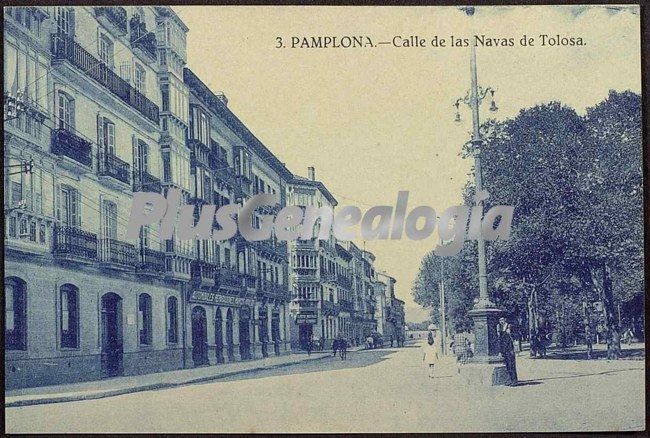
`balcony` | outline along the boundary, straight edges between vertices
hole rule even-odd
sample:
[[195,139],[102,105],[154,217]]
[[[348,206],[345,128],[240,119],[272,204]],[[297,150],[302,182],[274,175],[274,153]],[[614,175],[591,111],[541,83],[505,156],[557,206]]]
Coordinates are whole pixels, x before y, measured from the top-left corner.
[[230,187],[234,186],[236,182],[236,176],[234,168],[229,164],[226,158],[218,156],[213,153],[210,154],[209,166],[213,173],[215,179],[222,183],[226,184]]
[[340,300],[339,302],[340,308],[343,311],[348,312],[350,313],[354,311],[352,302],[346,300]]
[[279,262],[286,261],[288,254],[287,247],[287,243],[278,241],[274,242],[271,240],[263,240],[259,241],[253,242],[254,246],[258,252],[258,254],[264,257],[275,260]]
[[188,281],[191,279],[191,266],[192,258],[185,255],[173,253],[167,253],[165,256],[165,266],[166,278],[171,280]]
[[211,263],[205,261],[199,260],[193,260],[191,264],[191,274],[192,280],[197,287],[202,288],[212,288],[215,284],[215,277],[217,266]]
[[191,166],[195,167],[199,164],[207,168],[210,166],[210,151],[209,147],[197,139],[187,139],[187,146],[189,150],[190,148],[191,154],[190,153],[191,160]]
[[316,244],[315,240],[305,240],[299,239],[295,241],[295,248],[299,250],[316,250]]
[[337,274],[336,279],[337,279],[337,283],[343,288],[347,290],[351,290],[352,284],[352,282],[350,278],[342,275],[341,274]]
[[135,16],[130,19],[131,44],[135,52],[139,52],[143,55],[155,60],[156,58],[157,40],[154,32],[147,31],[146,24],[137,17]]
[[257,277],[251,274],[244,273],[246,274],[241,274],[243,277],[243,286],[247,289],[255,289],[256,287],[257,281]]
[[136,267],[137,272],[146,275],[161,275],[165,273],[165,253],[147,248],[142,248],[138,255],[138,263]]
[[5,207],[6,214],[5,217],[5,251],[13,251],[32,254],[45,254],[51,252],[51,244],[53,236],[53,219],[22,209],[8,210],[9,207]]
[[242,279],[240,275],[236,270],[223,266],[217,270],[216,277],[216,282],[218,289],[221,289],[231,293],[240,293],[242,286]]
[[134,172],[133,177],[133,191],[136,192],[142,191],[143,192],[149,192],[162,193],[162,183],[160,179],[143,170],[139,172]]
[[155,124],[159,124],[159,107],[148,99],[115,73],[105,64],[96,58],[70,37],[60,34],[52,34],[52,62],[67,61],[83,73],[103,86],[109,91]]
[[137,265],[138,261],[136,254],[136,250],[134,245],[111,238],[102,238],[99,242],[99,258],[102,266],[108,268],[122,270],[131,270]]
[[97,20],[105,26],[117,36],[124,36],[127,32],[127,13],[125,8],[117,6],[106,6],[104,7],[95,7],[94,9]]
[[235,175],[234,193],[236,199],[242,199],[250,197],[252,193],[251,190],[251,181],[246,176],[242,175]]
[[101,152],[100,151],[98,161],[98,174],[101,181],[115,188],[122,188],[130,184],[130,165],[113,154]]
[[317,281],[317,268],[313,267],[300,267],[296,268],[293,268],[293,272],[296,277],[298,277],[297,280],[302,281]]
[[324,300],[323,300],[321,304],[321,309],[324,315],[336,316],[339,312],[339,306],[335,303],[330,301]]
[[92,146],[91,142],[87,141],[65,129],[52,129],[51,148],[52,153],[61,157],[61,166],[76,173],[88,173],[92,168]]
[[98,256],[98,242],[97,235],[74,227],[62,226],[54,227],[53,242],[53,253],[55,257],[62,260],[75,261],[85,263],[91,263],[96,261]]
[[334,283],[336,282],[337,278],[336,274],[333,272],[327,272],[321,271],[320,277],[321,281],[325,282]]

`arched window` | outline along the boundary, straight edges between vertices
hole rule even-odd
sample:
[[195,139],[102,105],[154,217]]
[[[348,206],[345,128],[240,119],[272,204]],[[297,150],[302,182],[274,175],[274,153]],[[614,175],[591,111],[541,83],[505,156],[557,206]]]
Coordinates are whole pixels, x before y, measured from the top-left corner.
[[66,348],[79,348],[79,327],[78,288],[71,284],[63,284],[60,289],[60,321],[61,347]]
[[139,295],[138,309],[139,311],[139,337],[141,345],[151,345],[152,341],[152,318],[151,299],[150,295],[144,293]]
[[168,326],[167,337],[169,343],[178,343],[178,314],[177,297],[169,297],[167,301],[168,322]]
[[10,277],[5,279],[5,350],[26,350],[27,321],[26,304],[26,283],[22,279],[15,277]]

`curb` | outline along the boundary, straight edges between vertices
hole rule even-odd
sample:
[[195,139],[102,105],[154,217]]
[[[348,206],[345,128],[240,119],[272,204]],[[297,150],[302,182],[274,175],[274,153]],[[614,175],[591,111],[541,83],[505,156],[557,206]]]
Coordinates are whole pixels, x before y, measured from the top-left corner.
[[28,399],[10,401],[5,397],[4,408],[68,402],[99,399],[138,392],[166,389],[217,380],[237,375],[241,375],[260,371],[277,369],[310,361],[318,360],[330,357],[329,355],[318,357],[310,357],[303,359],[274,365],[260,366],[248,369],[223,373],[195,378],[180,382],[162,382],[126,388],[93,392],[89,391],[65,395]]

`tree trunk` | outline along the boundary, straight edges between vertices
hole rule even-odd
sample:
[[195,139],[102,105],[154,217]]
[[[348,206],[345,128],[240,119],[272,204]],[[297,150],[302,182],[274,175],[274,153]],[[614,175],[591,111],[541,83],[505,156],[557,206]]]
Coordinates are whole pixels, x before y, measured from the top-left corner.
[[603,304],[605,316],[605,325],[607,344],[607,358],[610,360],[615,359],[619,359],[621,355],[620,334],[620,328],[616,317],[612,284],[609,266],[608,266],[606,262],[603,265]]

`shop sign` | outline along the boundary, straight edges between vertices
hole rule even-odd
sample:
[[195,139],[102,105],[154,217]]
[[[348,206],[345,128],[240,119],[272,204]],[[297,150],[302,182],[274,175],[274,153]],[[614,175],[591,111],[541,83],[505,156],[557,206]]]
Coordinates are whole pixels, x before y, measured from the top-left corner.
[[214,305],[239,306],[248,304],[252,305],[254,300],[247,299],[237,296],[231,296],[223,295],[213,292],[194,290],[191,294],[189,301],[191,302]]
[[316,324],[317,322],[317,315],[305,314],[298,314],[296,318],[296,323],[299,324]]

